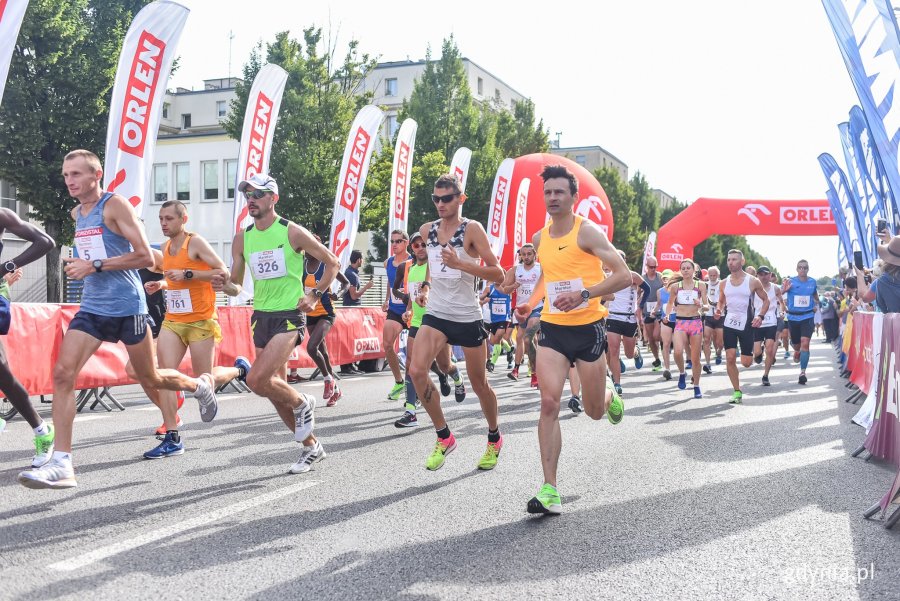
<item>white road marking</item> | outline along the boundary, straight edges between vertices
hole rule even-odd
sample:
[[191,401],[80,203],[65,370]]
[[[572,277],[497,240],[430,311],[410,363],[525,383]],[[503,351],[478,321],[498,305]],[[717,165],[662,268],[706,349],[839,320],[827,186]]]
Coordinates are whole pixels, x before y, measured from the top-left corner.
[[80,555],[76,557],[54,563],[48,566],[52,569],[62,571],[73,571],[122,553],[160,540],[175,536],[183,532],[222,520],[227,517],[296,493],[321,483],[320,481],[307,480],[302,482],[272,491],[220,508],[190,519],[167,526],[155,528],[151,531]]

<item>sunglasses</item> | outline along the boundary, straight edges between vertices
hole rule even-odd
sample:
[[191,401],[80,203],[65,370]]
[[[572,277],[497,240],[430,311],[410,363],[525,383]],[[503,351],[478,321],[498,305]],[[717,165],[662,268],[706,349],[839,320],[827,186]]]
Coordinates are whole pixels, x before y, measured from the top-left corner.
[[391,242],[391,244],[400,244],[406,242],[406,240],[404,239],[393,239],[389,242]]
[[421,242],[416,242],[411,245],[413,249],[417,249],[424,248],[425,246],[425,244]]
[[448,203],[453,201],[455,197],[459,196],[461,193],[454,193],[441,196],[433,194],[432,199],[434,203]]
[[256,200],[260,199],[270,192],[269,190],[259,190],[257,189],[252,192],[248,193],[245,192],[245,194],[248,198],[252,198]]

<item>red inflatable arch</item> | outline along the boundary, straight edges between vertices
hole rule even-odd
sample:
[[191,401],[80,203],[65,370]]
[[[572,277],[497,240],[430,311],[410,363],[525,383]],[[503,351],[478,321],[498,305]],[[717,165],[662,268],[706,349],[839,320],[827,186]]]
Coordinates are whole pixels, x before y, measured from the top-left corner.
[[712,235],[760,235],[815,236],[838,235],[832,212],[827,200],[745,200],[700,198],[659,229],[657,243],[657,255],[660,270],[669,269],[678,270],[682,258],[692,258],[695,247]]
[[[545,226],[547,214],[543,198],[543,182],[539,176],[545,165],[562,165],[575,175],[579,183],[578,201],[575,206],[576,212],[599,224],[611,240],[614,232],[613,216],[607,195],[598,181],[588,170],[571,160],[557,155],[542,153],[536,153],[516,158],[507,203],[506,236],[500,262],[505,269],[515,264],[515,254],[522,243],[531,241],[533,235]],[[524,240],[516,241],[516,211],[518,194],[524,180],[528,180],[528,190],[525,208],[525,233]]]

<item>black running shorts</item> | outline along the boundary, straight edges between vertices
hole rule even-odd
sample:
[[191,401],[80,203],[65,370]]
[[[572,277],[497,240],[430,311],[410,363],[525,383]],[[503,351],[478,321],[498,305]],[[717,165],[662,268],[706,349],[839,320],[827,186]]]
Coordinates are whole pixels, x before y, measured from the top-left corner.
[[538,346],[549,348],[563,355],[574,367],[576,359],[587,362],[593,362],[600,358],[607,350],[607,341],[606,330],[602,319],[589,324],[572,326],[554,324],[542,321],[539,335]]

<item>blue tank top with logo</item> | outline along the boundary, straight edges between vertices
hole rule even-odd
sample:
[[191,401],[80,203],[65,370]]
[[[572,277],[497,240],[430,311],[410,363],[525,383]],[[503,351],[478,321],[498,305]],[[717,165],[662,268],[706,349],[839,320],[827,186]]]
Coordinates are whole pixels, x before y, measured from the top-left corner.
[[489,302],[491,317],[491,323],[510,321],[511,317],[511,299],[510,295],[502,293],[501,291],[497,290],[496,286],[491,286],[489,298]]
[[[660,306],[658,309],[659,314],[662,315],[669,301],[671,293],[665,288],[659,290],[660,298]],[[674,324],[676,317],[676,313],[672,312],[669,316],[669,322]]]
[[798,277],[791,277],[791,288],[786,292],[787,316],[787,321],[802,321],[814,317],[814,306],[815,300],[813,297],[817,289],[816,281],[812,278],[807,278],[806,282],[801,281]]
[[[89,274],[84,280],[81,304],[81,310],[98,315],[113,317],[121,317],[148,313],[146,301],[140,277],[137,269],[103,271]],[[109,229],[103,222],[103,211],[106,203],[113,194],[106,192],[86,216],[82,216],[80,207],[76,208],[75,245],[75,256],[90,261],[117,257],[134,251],[127,239]]]
[[400,299],[393,294],[392,290],[397,270],[397,268],[394,264],[393,256],[385,261],[386,272],[388,280],[387,284],[389,289],[389,301],[388,306],[390,311],[400,315],[403,315],[406,310],[406,304]]

